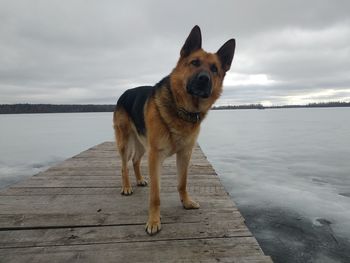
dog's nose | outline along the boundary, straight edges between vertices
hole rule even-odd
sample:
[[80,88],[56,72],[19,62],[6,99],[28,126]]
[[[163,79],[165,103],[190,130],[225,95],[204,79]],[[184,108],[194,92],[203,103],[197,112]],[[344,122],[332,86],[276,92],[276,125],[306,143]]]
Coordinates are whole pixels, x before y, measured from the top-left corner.
[[212,87],[212,83],[211,78],[209,72],[204,71],[200,71],[202,72],[197,73],[188,83],[186,87],[188,93],[194,96],[202,98],[207,98],[211,95]]
[[203,71],[199,73],[197,77],[200,82],[204,84],[207,84],[210,80],[210,76],[208,72],[204,71]]

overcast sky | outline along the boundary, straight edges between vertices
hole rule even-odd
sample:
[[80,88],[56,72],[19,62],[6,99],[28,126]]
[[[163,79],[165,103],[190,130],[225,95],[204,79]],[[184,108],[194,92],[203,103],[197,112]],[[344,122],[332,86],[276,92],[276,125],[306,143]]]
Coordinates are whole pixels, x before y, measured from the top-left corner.
[[163,1],[120,1],[82,0],[34,1],[0,0],[0,103],[93,103],[113,104],[124,90],[139,85],[153,85],[172,70],[179,56],[180,49],[193,26],[198,24],[202,29],[203,49],[214,53],[228,39],[235,38],[237,43],[236,52],[230,72],[226,76],[223,95],[217,104],[244,104],[249,103],[278,104],[293,104],[335,100],[350,101],[350,1],[299,0],[211,1]]

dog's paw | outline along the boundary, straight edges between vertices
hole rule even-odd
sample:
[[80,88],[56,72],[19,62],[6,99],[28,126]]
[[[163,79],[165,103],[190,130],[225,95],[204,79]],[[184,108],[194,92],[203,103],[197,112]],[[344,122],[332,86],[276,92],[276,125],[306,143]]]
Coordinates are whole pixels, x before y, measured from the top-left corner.
[[148,234],[152,236],[153,235],[157,234],[161,229],[161,222],[159,217],[157,220],[148,220],[147,224],[146,225],[145,230],[147,233]]
[[141,180],[137,180],[137,186],[142,186],[143,187],[148,185],[148,183],[143,177]]
[[122,187],[121,191],[121,195],[123,195],[127,196],[132,194],[133,192],[131,185],[130,187]]
[[187,199],[189,200],[182,200],[183,207],[186,209],[199,209],[200,207],[199,203],[196,202],[191,199]]

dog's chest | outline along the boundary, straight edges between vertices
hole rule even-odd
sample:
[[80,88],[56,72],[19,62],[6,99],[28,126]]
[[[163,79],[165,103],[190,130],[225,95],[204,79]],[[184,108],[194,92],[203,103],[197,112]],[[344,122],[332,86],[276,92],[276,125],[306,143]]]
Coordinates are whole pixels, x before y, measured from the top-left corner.
[[186,148],[192,147],[197,138],[198,132],[194,132],[190,134],[173,134],[172,138],[172,142],[173,148],[174,153]]

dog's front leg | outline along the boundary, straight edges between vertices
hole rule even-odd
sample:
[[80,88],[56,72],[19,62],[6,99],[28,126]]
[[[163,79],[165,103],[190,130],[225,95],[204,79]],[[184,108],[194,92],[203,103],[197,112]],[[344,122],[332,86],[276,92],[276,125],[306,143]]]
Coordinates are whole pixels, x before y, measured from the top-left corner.
[[163,159],[161,154],[158,149],[153,149],[151,148],[149,152],[149,166],[150,186],[149,212],[149,216],[148,221],[146,225],[146,231],[149,235],[153,235],[161,230],[160,213],[160,179],[159,181],[161,164]]
[[192,148],[187,148],[178,152],[176,156],[177,163],[178,181],[178,190],[181,202],[182,202],[184,208],[187,209],[197,209],[201,206],[199,204],[191,199],[187,191],[187,178],[188,168],[192,152]]

